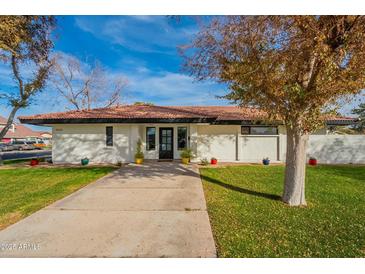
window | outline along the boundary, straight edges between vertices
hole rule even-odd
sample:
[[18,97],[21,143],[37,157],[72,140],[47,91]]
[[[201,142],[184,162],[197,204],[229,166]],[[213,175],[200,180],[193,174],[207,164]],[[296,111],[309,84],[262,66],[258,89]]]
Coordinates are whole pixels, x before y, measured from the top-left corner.
[[249,135],[250,133],[250,127],[248,126],[242,126],[241,129],[241,134],[244,135]]
[[106,146],[113,146],[113,127],[111,126],[107,126],[106,129]]
[[181,150],[187,148],[187,128],[185,127],[178,127],[178,132],[177,136],[178,140],[177,139],[178,146],[178,150]]
[[155,150],[156,146],[156,128],[154,127],[147,127],[146,130],[146,150]]
[[276,135],[278,134],[278,130],[277,127],[267,126],[242,126],[241,129],[241,134],[244,135]]

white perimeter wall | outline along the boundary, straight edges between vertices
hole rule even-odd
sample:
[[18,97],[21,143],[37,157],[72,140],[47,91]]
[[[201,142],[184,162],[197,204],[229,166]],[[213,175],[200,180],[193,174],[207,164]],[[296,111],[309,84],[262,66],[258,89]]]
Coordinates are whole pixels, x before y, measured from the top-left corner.
[[[196,145],[197,157],[197,161],[206,158],[216,157],[220,161],[261,162],[263,158],[268,157],[273,161],[285,162],[286,152],[286,136],[285,127],[279,126],[279,135],[241,135],[239,126],[202,125],[197,127]],[[365,135],[326,135],[326,130],[322,129],[309,136],[307,154],[307,158],[312,157],[316,157],[319,163],[365,163]]]
[[365,135],[312,135],[309,139],[308,148],[307,153],[308,157],[311,156],[316,157],[320,163],[365,163]]
[[[341,164],[339,163],[347,164],[351,163],[356,164],[365,164],[365,135],[310,135],[308,142],[307,151],[307,160],[310,157],[315,157],[319,163],[336,164]],[[285,161],[286,151],[286,136],[282,135],[280,139],[281,143],[281,156],[282,161]]]

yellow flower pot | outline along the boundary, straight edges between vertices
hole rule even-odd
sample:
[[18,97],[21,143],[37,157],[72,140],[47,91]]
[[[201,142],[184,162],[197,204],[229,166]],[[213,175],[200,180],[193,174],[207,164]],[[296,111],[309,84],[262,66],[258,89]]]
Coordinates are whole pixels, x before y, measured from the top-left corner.
[[136,158],[135,161],[136,164],[143,164],[144,159],[142,158]]
[[183,158],[181,159],[183,164],[188,164],[190,159],[188,158]]

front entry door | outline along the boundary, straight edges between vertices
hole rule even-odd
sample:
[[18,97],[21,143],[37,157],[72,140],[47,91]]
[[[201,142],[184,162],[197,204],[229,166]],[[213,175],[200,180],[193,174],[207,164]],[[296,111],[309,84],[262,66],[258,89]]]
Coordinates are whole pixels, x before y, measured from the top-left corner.
[[173,128],[159,128],[159,159],[173,159]]

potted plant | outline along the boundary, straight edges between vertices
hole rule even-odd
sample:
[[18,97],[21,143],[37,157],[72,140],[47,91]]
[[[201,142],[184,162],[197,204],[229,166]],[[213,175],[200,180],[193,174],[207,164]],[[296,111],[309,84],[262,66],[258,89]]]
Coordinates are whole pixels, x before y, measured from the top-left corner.
[[309,160],[309,165],[315,166],[316,164],[317,166],[317,159],[313,157],[310,157]]
[[217,159],[214,157],[211,158],[211,163],[212,165],[216,165],[217,163]]
[[262,160],[263,165],[269,165],[270,163],[270,159],[267,157]]
[[143,164],[144,159],[144,155],[142,149],[142,141],[139,139],[138,138],[137,144],[135,156],[135,163],[138,164]]
[[84,166],[89,164],[89,159],[86,157],[81,159],[81,164]]
[[32,160],[31,158],[30,165],[31,166],[35,166],[39,164],[39,160],[35,158],[33,158]]
[[204,166],[208,165],[209,163],[207,159],[208,158],[205,158],[201,159],[201,160],[200,164]]
[[181,159],[183,164],[187,164],[191,161],[190,160],[193,156],[192,150],[190,149],[185,149],[180,153]]

